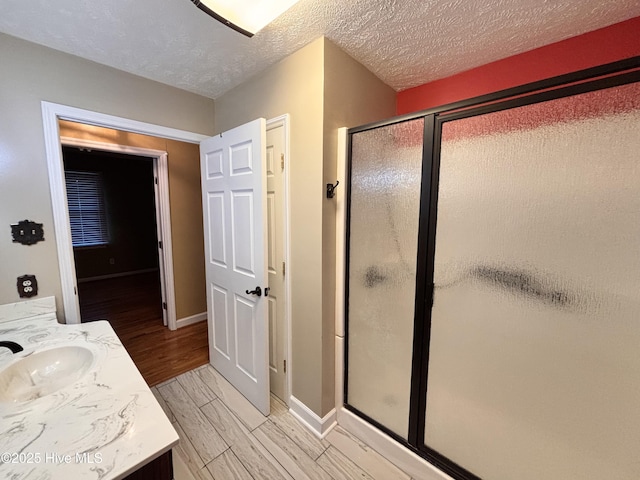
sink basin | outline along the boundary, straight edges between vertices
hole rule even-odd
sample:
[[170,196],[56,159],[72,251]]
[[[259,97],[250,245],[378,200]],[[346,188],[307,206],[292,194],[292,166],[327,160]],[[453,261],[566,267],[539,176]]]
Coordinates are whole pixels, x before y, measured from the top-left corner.
[[0,401],[9,402],[19,402],[37,399],[55,392],[79,380],[92,367],[94,360],[94,353],[86,347],[72,345],[56,347],[29,354],[12,363],[0,372]]

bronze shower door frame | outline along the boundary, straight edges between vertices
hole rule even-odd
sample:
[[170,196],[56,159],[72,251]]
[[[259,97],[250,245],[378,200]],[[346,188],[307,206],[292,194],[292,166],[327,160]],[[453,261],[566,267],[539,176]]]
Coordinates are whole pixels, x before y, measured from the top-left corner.
[[[346,234],[345,302],[344,407],[368,422],[457,480],[478,480],[478,477],[438,452],[424,444],[430,340],[434,283],[434,267],[442,127],[447,122],[552,100],[636,82],[640,82],[640,56],[628,59],[540,81],[455,103],[362,126],[349,129],[347,133],[348,158],[347,163]],[[411,386],[407,441],[349,403],[348,380],[349,345],[349,276],[351,201],[352,138],[355,134],[419,118],[424,118],[422,154],[422,174],[416,270]]]

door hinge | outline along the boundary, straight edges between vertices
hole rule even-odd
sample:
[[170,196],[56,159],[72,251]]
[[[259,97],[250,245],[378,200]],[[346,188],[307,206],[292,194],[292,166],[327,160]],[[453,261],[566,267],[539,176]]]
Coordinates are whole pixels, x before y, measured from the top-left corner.
[[162,304],[163,309],[166,310],[167,310],[167,304],[168,303],[164,302]]
[[158,185],[158,179],[156,176],[155,178],[154,181],[155,179],[155,184]]
[[162,241],[159,241],[158,244],[159,249],[162,249],[163,248]]
[[285,164],[285,160],[284,153],[281,153],[281,169],[284,170]]
[[287,371],[287,363],[286,358],[283,362],[284,366],[285,367],[283,369],[285,374]]
[[74,294],[77,295],[77,288],[78,287],[74,286]]
[[286,269],[285,264],[285,262],[282,262],[282,274],[284,277]]

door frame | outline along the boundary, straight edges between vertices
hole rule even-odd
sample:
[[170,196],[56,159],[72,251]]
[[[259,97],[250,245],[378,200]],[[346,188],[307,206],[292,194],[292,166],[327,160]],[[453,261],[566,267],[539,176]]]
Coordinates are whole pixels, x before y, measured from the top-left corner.
[[290,253],[291,239],[290,227],[291,223],[290,180],[290,116],[288,113],[266,120],[266,130],[274,129],[282,126],[284,134],[284,153],[285,157],[284,166],[283,196],[284,208],[283,236],[284,242],[284,255],[286,268],[286,272],[284,276],[285,288],[285,322],[286,326],[285,357],[287,360],[287,366],[285,386],[285,401],[288,407],[290,403],[292,379],[293,361],[291,357],[292,347],[292,312],[290,271],[291,273],[291,257]]
[[[156,246],[160,250],[158,254],[162,301],[167,305],[162,309],[164,325],[175,331],[177,327],[173,266],[169,195],[168,172],[168,155],[166,151],[101,142],[69,137],[60,137],[61,145],[115,153],[120,153],[145,157],[153,161],[153,173],[155,181],[154,191],[155,197],[155,216],[157,227],[158,241],[162,243],[162,248]],[[74,276],[78,283],[74,263]]]
[[[44,136],[55,233],[61,284],[64,316],[66,324],[80,324],[81,320],[77,292],[77,284],[64,177],[64,169],[62,157],[62,141],[60,137],[58,120],[65,120],[124,131],[198,144],[208,136],[195,133],[68,106],[41,101]],[[174,281],[167,282],[167,307],[169,312],[169,298],[173,299],[173,328],[171,328],[171,315],[168,315],[169,329],[176,329]],[[160,201],[168,207],[169,203],[168,181]],[[163,222],[163,230],[167,227],[169,235],[164,237],[170,241],[170,223]],[[165,258],[165,263],[172,271],[173,267],[172,261],[167,262]],[[170,210],[164,208],[163,216]],[[170,251],[170,247],[162,250]]]

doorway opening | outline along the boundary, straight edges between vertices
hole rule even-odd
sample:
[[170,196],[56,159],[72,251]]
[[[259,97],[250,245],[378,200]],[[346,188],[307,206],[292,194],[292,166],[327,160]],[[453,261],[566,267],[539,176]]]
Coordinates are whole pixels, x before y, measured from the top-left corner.
[[[199,134],[77,108],[43,101],[42,106],[43,124],[56,239],[62,294],[62,305],[58,313],[61,320],[68,324],[79,324],[81,320],[77,296],[77,289],[73,250],[64,182],[64,171],[62,159],[61,122],[67,122],[81,124],[90,128],[105,129],[113,129],[112,133],[99,139],[109,142],[116,150],[121,142],[116,140],[141,134],[143,139],[154,138],[168,144],[173,140],[186,144],[197,144],[206,137]],[[159,186],[164,193],[161,197],[161,202],[168,201],[168,188],[166,156],[160,156],[158,164],[159,170]],[[170,226],[170,221],[164,221],[170,210],[168,206],[162,209],[163,225]],[[169,234],[162,252],[173,252],[168,244],[172,240]],[[171,291],[169,290],[167,299],[169,314],[171,314]],[[173,263],[165,261],[168,277]],[[194,315],[183,319],[185,324],[194,320]],[[171,316],[168,324],[171,328]]]
[[[43,119],[62,291],[62,307],[58,312],[59,318],[67,324],[79,324],[82,320],[77,293],[90,283],[77,281],[69,211],[67,203],[63,157],[63,148],[74,146],[96,151],[107,150],[117,154],[127,154],[145,157],[147,163],[155,164],[153,183],[157,177],[158,193],[153,201],[158,208],[159,227],[151,226],[163,243],[157,270],[126,277],[140,288],[146,274],[150,285],[157,286],[163,263],[167,287],[164,294],[167,305],[167,329],[164,325],[162,314],[150,315],[129,305],[124,307],[124,295],[118,297],[119,313],[131,315],[127,323],[134,333],[127,335],[117,332],[150,387],[207,362],[207,338],[204,308],[193,301],[198,290],[197,265],[202,265],[202,259],[192,259],[202,242],[193,239],[197,249],[180,247],[185,238],[196,237],[197,226],[202,224],[201,217],[193,221],[195,228],[188,224],[193,218],[189,215],[176,215],[177,219],[172,225],[169,213],[173,208],[179,212],[192,212],[201,206],[199,191],[191,199],[188,194],[199,181],[198,142],[205,137],[193,133],[42,101]],[[169,156],[175,160],[174,173],[179,180],[172,184],[171,199],[169,199]],[[140,319],[155,315],[155,327],[135,325]],[[74,134],[70,130],[71,124],[82,129]],[[130,147],[134,139],[143,143],[135,143],[140,147]],[[113,256],[116,267],[119,258]],[[131,292],[131,288],[124,287],[124,291]],[[98,296],[103,296],[105,287]]]
[[[176,300],[174,288],[173,247],[169,214],[171,203],[168,198],[168,151],[107,143],[77,137],[90,135],[101,140],[100,135],[125,132],[97,128],[64,120],[60,123],[63,161],[81,322],[108,320],[147,382],[153,385],[208,362],[206,326],[183,318],[176,320]],[[156,138],[156,147],[164,147],[164,141]],[[139,141],[122,141],[126,144],[139,143]],[[179,238],[176,246],[182,246]],[[190,144],[183,147],[189,151]]]
[[[109,151],[63,145],[63,159],[78,292],[82,322],[105,319],[110,321],[118,333],[144,319],[154,320],[166,327],[167,321],[164,296],[165,284],[163,258],[158,254],[161,236],[155,185],[156,158],[116,153]],[[122,319],[125,311],[142,318]],[[112,304],[118,302],[117,308]]]

